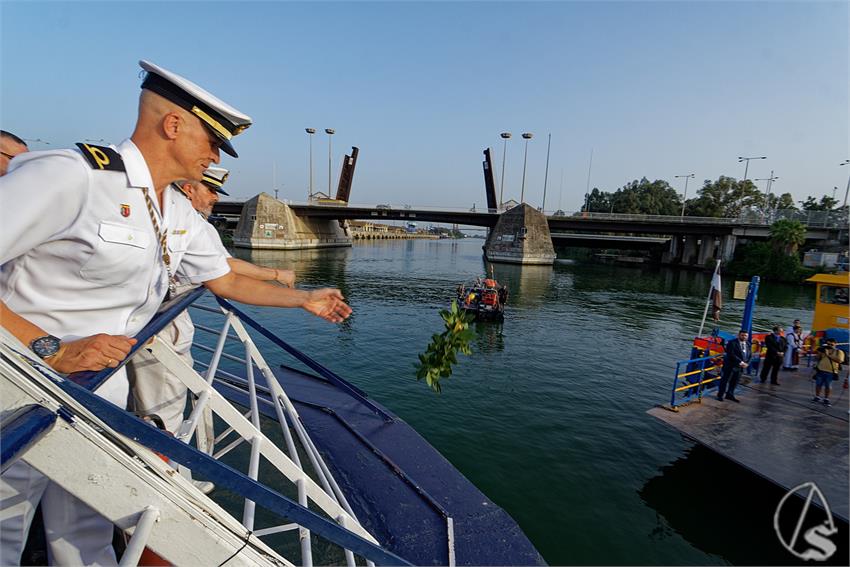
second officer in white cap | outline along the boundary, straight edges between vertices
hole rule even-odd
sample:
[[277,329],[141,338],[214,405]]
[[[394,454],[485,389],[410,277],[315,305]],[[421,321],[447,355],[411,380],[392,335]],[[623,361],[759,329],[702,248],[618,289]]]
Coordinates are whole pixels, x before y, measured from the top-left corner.
[[[187,398],[187,387],[151,354],[142,349],[128,364],[128,368],[136,413],[142,415],[158,415],[166,430],[176,434],[183,421]],[[207,219],[220,194],[227,195],[223,188],[229,174],[227,169],[212,166],[206,170],[201,181],[177,181],[174,185],[179,188],[202,218]],[[174,319],[158,336],[167,343],[192,367],[193,362],[191,351],[194,334],[194,325],[187,309]],[[240,259],[232,258],[222,245],[221,251],[227,258],[228,264],[234,272],[260,281],[275,281],[290,287],[294,287],[295,273],[290,270],[259,266]],[[186,280],[178,283],[178,292],[182,293],[198,286]],[[207,222],[206,229],[213,240],[220,242],[219,235],[213,226]]]

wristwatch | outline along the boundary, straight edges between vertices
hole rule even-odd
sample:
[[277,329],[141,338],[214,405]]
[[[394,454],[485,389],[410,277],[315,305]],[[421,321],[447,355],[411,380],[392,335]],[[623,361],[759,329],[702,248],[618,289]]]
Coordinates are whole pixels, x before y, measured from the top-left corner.
[[41,358],[45,360],[57,354],[61,346],[61,342],[59,338],[51,335],[39,337],[30,342],[30,349],[34,352]]

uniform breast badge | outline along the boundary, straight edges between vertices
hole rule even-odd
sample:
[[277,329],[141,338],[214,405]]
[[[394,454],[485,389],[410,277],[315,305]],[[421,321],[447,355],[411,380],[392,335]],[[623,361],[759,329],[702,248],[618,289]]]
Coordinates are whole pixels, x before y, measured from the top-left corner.
[[124,217],[129,217],[131,212],[130,205],[128,204],[121,204],[120,207],[120,212],[123,218]]

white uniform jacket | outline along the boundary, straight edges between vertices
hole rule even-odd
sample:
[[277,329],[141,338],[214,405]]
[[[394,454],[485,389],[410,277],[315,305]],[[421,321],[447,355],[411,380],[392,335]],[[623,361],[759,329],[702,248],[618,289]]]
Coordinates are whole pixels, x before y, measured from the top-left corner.
[[166,231],[172,269],[179,270],[181,278],[197,284],[225,275],[230,271],[219,242],[212,242],[206,224],[186,199],[169,186],[164,192],[164,214],[160,212],[151,176],[141,152],[129,139],[116,146],[126,171],[95,170],[77,150],[32,152],[16,157],[7,175],[0,178],[0,297],[11,309],[62,340],[71,340],[99,333],[134,335],[152,318],[167,292],[167,277],[157,237],[146,204],[143,188],[148,187],[160,227]]

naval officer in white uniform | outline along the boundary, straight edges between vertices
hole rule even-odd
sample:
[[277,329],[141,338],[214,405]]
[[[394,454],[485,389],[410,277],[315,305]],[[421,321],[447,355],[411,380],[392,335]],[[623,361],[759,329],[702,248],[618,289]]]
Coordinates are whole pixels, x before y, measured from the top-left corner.
[[[143,349],[136,353],[127,366],[132,389],[135,413],[142,415],[158,415],[167,431],[176,433],[183,421],[188,389],[181,381],[168,370],[149,352]],[[230,173],[224,168],[212,166],[206,170],[202,179],[195,181],[179,181],[174,184],[188,199],[201,218],[206,221],[219,198],[219,194],[228,195],[223,187]],[[167,343],[192,367],[193,361],[191,350],[194,334],[194,325],[187,309],[185,310],[157,335]],[[239,259],[232,258],[222,245],[221,252],[234,272],[257,280],[278,282],[290,287],[294,286],[295,275],[293,271],[259,266]],[[198,286],[182,276],[182,270],[178,269],[178,293],[182,293]],[[207,222],[205,228],[215,242],[220,243],[220,238],[215,228]]]
[[[138,121],[133,135],[115,148],[78,145],[80,149],[30,153],[15,159],[0,184],[0,318],[4,327],[60,373],[116,367],[131,348],[134,336],[151,318],[173,283],[177,267],[190,282],[203,283],[218,295],[247,303],[301,308],[336,323],[351,314],[338,290],[296,291],[234,275],[200,219],[182,196],[174,200],[170,183],[177,179],[199,179],[210,164],[219,162],[219,149],[237,157],[229,140],[251,124],[250,118],[183,78],[143,60],[147,75],[142,85]],[[0,565],[18,564],[34,510],[42,496],[49,560],[56,565],[115,565],[111,524],[23,462],[16,462],[0,479]],[[126,375],[122,370],[96,392],[124,408],[128,391]]]

